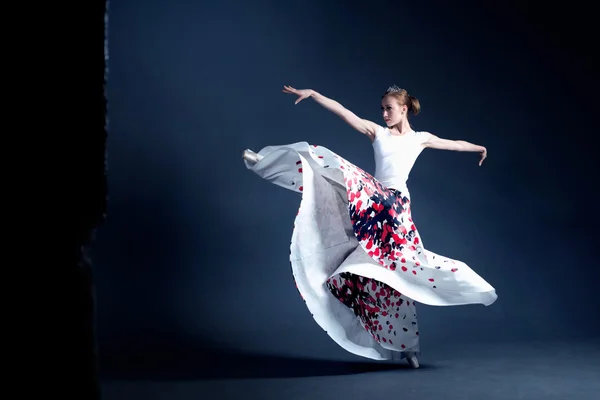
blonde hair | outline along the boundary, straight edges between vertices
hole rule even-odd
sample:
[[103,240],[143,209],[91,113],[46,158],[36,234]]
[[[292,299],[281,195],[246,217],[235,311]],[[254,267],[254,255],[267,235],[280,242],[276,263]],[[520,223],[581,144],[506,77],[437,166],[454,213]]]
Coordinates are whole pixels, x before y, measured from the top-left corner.
[[420,102],[416,97],[409,95],[407,91],[394,85],[387,89],[382,98],[382,99],[389,96],[394,97],[401,105],[405,105],[408,107],[408,111],[414,115],[418,115],[421,109]]

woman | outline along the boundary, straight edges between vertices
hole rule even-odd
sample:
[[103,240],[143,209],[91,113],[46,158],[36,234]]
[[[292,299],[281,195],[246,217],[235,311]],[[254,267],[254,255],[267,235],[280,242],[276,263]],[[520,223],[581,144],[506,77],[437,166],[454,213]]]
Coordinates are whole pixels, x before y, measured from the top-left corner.
[[412,368],[418,368],[419,336],[415,303],[442,306],[473,304],[491,305],[497,298],[495,289],[463,262],[438,255],[426,249],[411,216],[411,199],[406,183],[411,169],[422,150],[428,148],[481,153],[480,166],[487,155],[487,148],[462,141],[445,140],[427,132],[413,130],[408,121],[409,112],[415,115],[420,111],[420,102],[405,90],[392,85],[383,95],[381,103],[385,127],[359,117],[337,102],[309,89],[299,90],[285,85],[283,92],[298,95],[295,104],[309,97],[339,116],[352,127],[370,139],[374,150],[376,169],[374,177],[326,148],[302,142],[292,144],[266,147],[257,154],[247,150],[244,155],[246,166],[261,177],[277,185],[303,194],[292,236],[290,260],[297,287],[316,322],[344,349],[360,356],[378,360],[406,358]]

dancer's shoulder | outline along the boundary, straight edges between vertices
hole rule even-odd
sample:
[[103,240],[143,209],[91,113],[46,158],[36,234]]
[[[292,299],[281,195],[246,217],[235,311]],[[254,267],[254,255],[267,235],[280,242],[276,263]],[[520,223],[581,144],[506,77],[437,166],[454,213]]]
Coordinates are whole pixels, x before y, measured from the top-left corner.
[[412,137],[420,144],[422,144],[428,141],[433,136],[430,132],[426,131],[414,131]]
[[382,135],[386,134],[386,128],[374,122],[366,120],[364,120],[368,125],[370,134],[367,135],[371,140],[373,142],[379,137]]

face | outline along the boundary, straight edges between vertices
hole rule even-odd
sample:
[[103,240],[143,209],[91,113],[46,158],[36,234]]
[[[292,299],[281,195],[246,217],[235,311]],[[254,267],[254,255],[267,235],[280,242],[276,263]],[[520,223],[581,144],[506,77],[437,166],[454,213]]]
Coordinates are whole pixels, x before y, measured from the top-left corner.
[[405,116],[407,107],[404,105],[401,106],[395,98],[390,96],[385,96],[382,100],[381,106],[383,118],[386,123],[388,127],[394,126],[400,123]]

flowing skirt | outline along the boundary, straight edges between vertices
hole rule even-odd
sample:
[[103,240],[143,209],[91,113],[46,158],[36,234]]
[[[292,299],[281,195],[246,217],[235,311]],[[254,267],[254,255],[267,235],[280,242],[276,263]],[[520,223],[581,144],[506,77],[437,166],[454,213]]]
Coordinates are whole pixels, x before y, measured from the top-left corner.
[[415,302],[436,306],[476,304],[490,305],[497,299],[496,290],[465,263],[442,256],[425,249],[418,231],[411,217],[410,196],[406,190],[391,190],[385,187],[371,175],[324,147],[300,143],[265,147],[258,154],[263,158],[253,165],[245,161],[247,168],[269,182],[301,194],[301,200],[292,235],[290,260],[294,279],[298,290],[315,320],[337,344],[349,352],[366,358],[381,360],[403,358],[406,351],[419,352],[419,334]]

